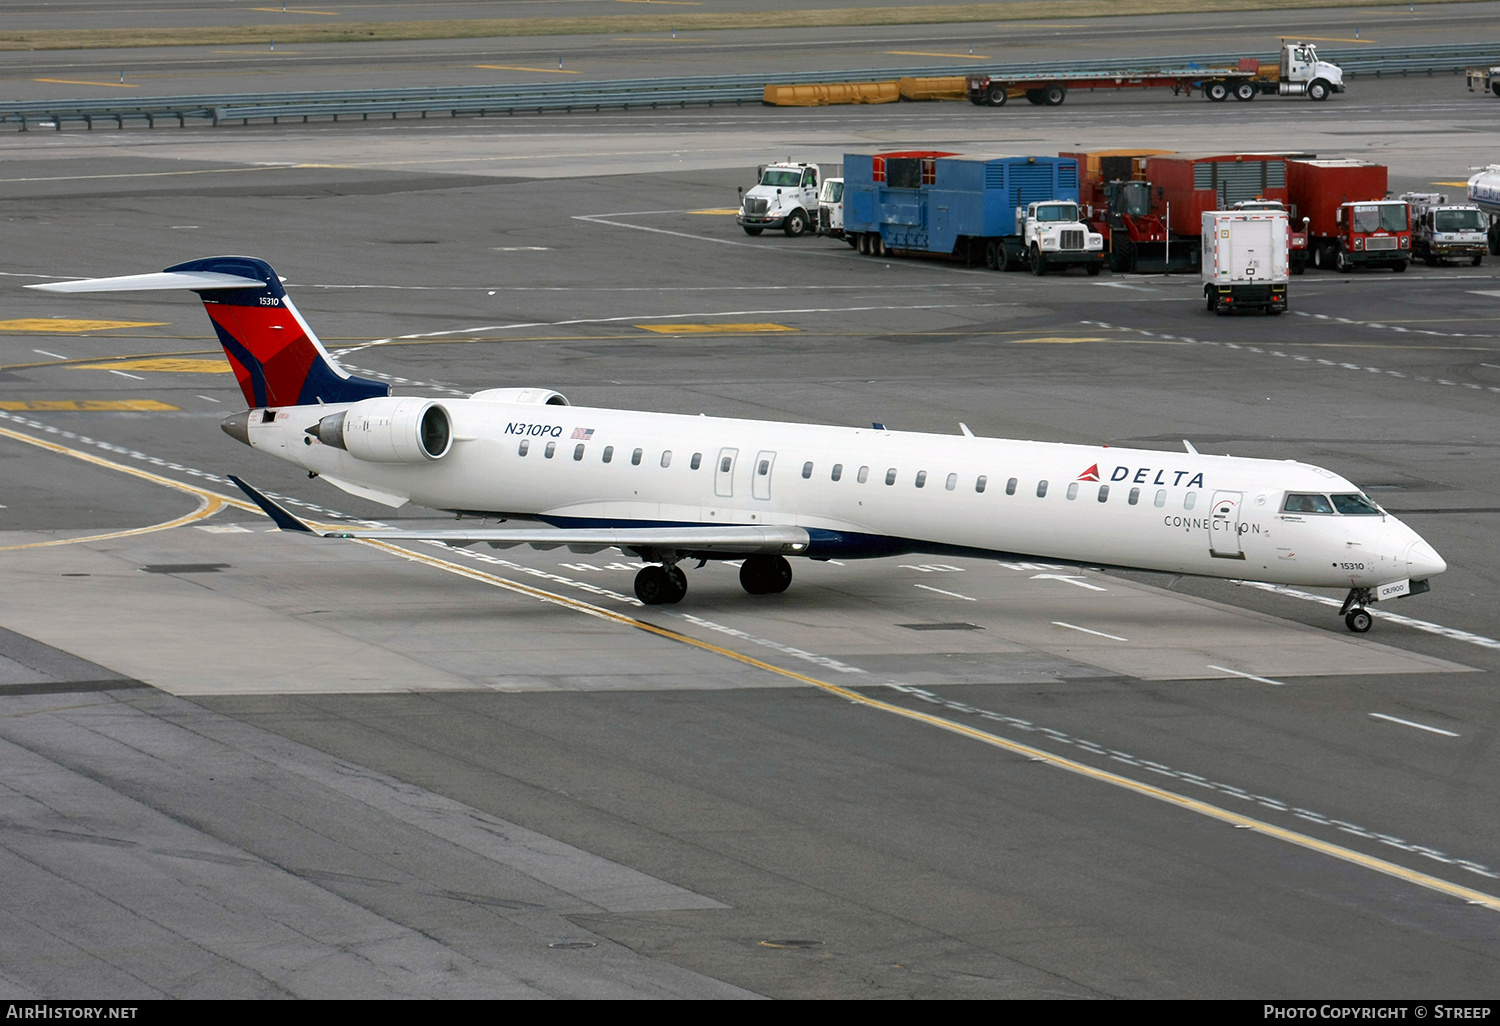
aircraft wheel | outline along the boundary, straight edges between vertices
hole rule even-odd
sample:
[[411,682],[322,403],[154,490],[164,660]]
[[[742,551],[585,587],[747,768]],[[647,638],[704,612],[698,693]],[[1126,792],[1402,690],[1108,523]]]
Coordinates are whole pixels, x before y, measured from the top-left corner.
[[1347,613],[1345,617],[1346,626],[1351,632],[1360,633],[1367,633],[1373,625],[1373,617],[1366,609],[1354,609]]
[[745,558],[740,570],[740,579],[742,586],[747,593],[755,595],[781,593],[787,589],[792,579],[792,571],[789,562],[782,556],[755,555]]
[[675,567],[670,568],[652,564],[639,571],[635,579],[634,588],[637,598],[646,605],[668,604],[678,602],[685,596],[686,588],[685,575]]

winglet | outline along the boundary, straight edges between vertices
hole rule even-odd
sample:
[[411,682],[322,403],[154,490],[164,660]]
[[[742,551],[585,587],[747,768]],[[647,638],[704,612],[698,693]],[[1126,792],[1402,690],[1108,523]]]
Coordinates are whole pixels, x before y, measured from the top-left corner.
[[281,530],[297,533],[318,534],[314,530],[290,512],[255,488],[233,475],[228,475],[228,479],[243,491],[262,511],[266,513]]
[[1199,454],[1198,450],[1193,445],[1189,440],[1184,439],[1183,442],[1186,452],[1192,454]]

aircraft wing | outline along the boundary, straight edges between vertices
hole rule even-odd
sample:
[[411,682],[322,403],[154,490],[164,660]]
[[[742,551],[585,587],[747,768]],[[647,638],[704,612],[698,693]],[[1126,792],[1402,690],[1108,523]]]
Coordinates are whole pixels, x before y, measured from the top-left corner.
[[282,530],[330,538],[385,540],[431,540],[457,546],[484,543],[498,549],[526,545],[543,550],[567,546],[572,552],[587,553],[609,548],[709,552],[741,555],[764,554],[801,554],[809,545],[809,533],[803,528],[779,526],[703,526],[604,528],[481,528],[419,531],[397,530],[352,530],[318,531],[249,484],[230,474],[228,478],[267,514]]

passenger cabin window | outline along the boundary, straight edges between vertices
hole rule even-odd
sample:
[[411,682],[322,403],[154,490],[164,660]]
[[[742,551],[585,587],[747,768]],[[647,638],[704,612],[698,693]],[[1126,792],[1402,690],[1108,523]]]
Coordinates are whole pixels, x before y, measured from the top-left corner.
[[1102,484],[1098,491],[1097,500],[1099,503],[1103,503],[1107,502],[1110,490],[1110,486],[1107,484]]
[[1048,486],[1048,482],[1045,480],[1041,480],[1038,484],[1036,492],[1037,497],[1041,498],[1046,496]]
[[946,479],[945,486],[946,490],[952,491],[956,489],[958,477],[957,473],[950,473]]
[[985,490],[987,485],[987,475],[981,475],[976,479],[975,491],[982,494]]
[[1154,505],[1158,508],[1162,508],[1166,505],[1167,494],[1166,490],[1162,489],[1157,491],[1154,500]]
[[612,462],[614,447],[612,446],[606,446],[603,451],[602,458],[602,462],[607,464]]
[[524,457],[528,454],[529,448],[529,439],[524,439],[520,441],[518,449],[518,455]]
[[637,466],[641,464],[643,455],[643,451],[640,447],[633,450],[631,461],[632,465]]
[[803,479],[810,479],[813,471],[813,463],[810,461],[804,463],[802,470],[802,475]]
[[1328,498],[1320,494],[1288,494],[1283,507],[1283,511],[1293,513],[1332,514],[1334,509]]
[[869,466],[861,466],[858,471],[857,476],[857,481],[862,484],[867,482],[869,474]]
[[757,467],[757,475],[763,477],[768,475],[770,463],[768,460],[761,460]]
[[720,473],[729,473],[732,465],[732,458],[729,456],[725,456],[721,459],[720,468]]
[[1005,491],[1007,495],[1013,495],[1017,492],[1018,478],[1011,477],[1013,478],[1008,479]]
[[546,446],[544,452],[545,459],[551,459],[554,457],[556,449],[556,442],[552,441],[549,441]]
[[673,453],[669,450],[665,450],[662,454],[660,462],[660,466],[664,468],[669,467]]
[[833,482],[837,482],[841,480],[843,467],[842,464],[836,464],[832,467],[831,474],[831,479]]
[[695,471],[700,469],[702,460],[702,453],[694,453],[690,462],[690,468]]
[[1190,510],[1194,508],[1196,503],[1196,492],[1188,492],[1185,497],[1183,507],[1186,510]]
[[889,486],[894,484],[897,476],[897,470],[894,468],[890,468],[886,474],[885,483]]
[[1362,494],[1330,495],[1334,508],[1341,514],[1348,515],[1379,515],[1382,511],[1370,500]]
[[573,457],[575,461],[582,461],[585,450],[585,446],[583,443],[579,443],[575,448]]
[[1128,505],[1134,505],[1138,504],[1141,492],[1140,488],[1136,487],[1131,489],[1128,498]]
[[1076,481],[1069,484],[1066,493],[1066,498],[1070,501],[1075,500],[1078,494],[1079,489],[1079,485]]
[[915,485],[918,488],[924,488],[927,476],[927,472],[925,471],[920,471],[916,474]]

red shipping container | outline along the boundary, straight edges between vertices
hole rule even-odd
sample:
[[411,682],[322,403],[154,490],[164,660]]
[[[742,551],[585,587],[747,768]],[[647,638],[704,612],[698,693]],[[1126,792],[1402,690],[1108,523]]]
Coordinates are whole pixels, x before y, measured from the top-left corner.
[[1335,159],[1331,160],[1292,160],[1287,162],[1288,185],[1291,197],[1289,209],[1294,225],[1304,217],[1310,220],[1309,230],[1314,237],[1336,238],[1341,233],[1335,217],[1342,203],[1373,201],[1385,199],[1388,191],[1388,170],[1386,166],[1355,159]]
[[1236,202],[1257,199],[1289,201],[1287,186],[1287,157],[1283,154],[1230,154],[1226,155],[1179,155],[1148,157],[1144,176],[1153,186],[1152,213],[1166,221],[1170,205],[1170,227],[1173,235],[1197,237],[1201,231],[1202,215],[1206,212],[1231,209]]

